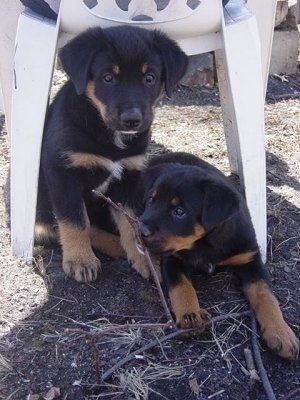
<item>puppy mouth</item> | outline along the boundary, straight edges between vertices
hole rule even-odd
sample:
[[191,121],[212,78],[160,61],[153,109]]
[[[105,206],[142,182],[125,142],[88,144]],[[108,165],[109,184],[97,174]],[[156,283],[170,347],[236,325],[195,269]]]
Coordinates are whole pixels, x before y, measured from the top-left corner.
[[173,250],[167,249],[165,249],[165,246],[163,240],[154,239],[148,238],[143,238],[143,243],[150,252],[156,255],[162,256],[167,255],[169,255],[173,253]]
[[166,250],[158,246],[151,244],[145,244],[146,247],[150,252],[151,253],[158,256],[167,256],[173,254],[173,251],[171,250]]
[[102,118],[104,122],[107,127],[108,128],[116,134],[126,136],[134,136],[144,132],[150,129],[151,123],[151,121],[146,121],[140,122],[142,123],[137,126],[133,126],[127,127],[122,124],[117,118],[117,120],[112,118],[106,117],[102,117]]
[[137,130],[116,130],[115,133],[119,135],[135,135],[139,133],[139,131]]
[[139,132],[131,132],[115,131],[114,134],[114,143],[118,148],[122,149],[126,149],[127,147],[136,135]]

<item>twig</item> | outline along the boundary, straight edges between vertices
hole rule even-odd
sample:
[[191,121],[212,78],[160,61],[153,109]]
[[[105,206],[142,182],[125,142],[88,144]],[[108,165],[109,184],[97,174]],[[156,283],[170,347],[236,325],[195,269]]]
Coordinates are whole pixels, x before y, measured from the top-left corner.
[[174,322],[168,306],[163,293],[157,273],[153,265],[151,258],[147,249],[143,244],[140,232],[138,225],[138,220],[127,213],[123,206],[119,204],[114,203],[111,199],[104,195],[99,191],[94,190],[93,193],[97,196],[101,197],[104,200],[115,209],[120,212],[123,213],[133,230],[137,240],[137,245],[142,253],[145,257],[152,274],[154,280],[166,315],[168,321],[173,321],[173,328],[176,329],[176,326]]
[[289,400],[293,398],[297,395],[300,394],[300,389],[299,387],[289,393],[284,399],[285,400]]
[[117,204],[110,199],[109,197],[105,196],[102,192],[95,190],[91,191],[97,196],[100,197],[115,209],[125,215],[128,221],[133,228],[137,223],[137,219],[133,218],[132,216],[128,214],[121,204]]
[[258,335],[257,332],[257,328],[256,319],[254,314],[252,311],[251,316],[251,326],[252,332],[251,339],[253,350],[255,360],[259,373],[262,383],[268,399],[271,400],[276,400],[276,398],[271,385],[265,369],[262,360],[257,340]]
[[[165,336],[159,340],[157,338],[148,343],[147,344],[131,353],[126,357],[122,359],[112,367],[103,373],[101,380],[104,381],[110,378],[113,373],[128,362],[134,359],[136,355],[140,354],[152,348],[156,345],[179,336],[183,334],[188,333],[195,329],[178,329],[178,330],[169,334]],[[212,318],[205,326],[205,328],[210,325],[224,320],[230,318],[240,318],[251,315],[251,311],[244,311],[246,312],[234,313],[230,313]]]
[[294,98],[298,98],[300,97],[300,93],[298,92],[294,92],[296,93],[292,93],[276,94],[277,95],[272,94],[272,97],[274,100]]
[[165,336],[159,340],[157,338],[151,341],[142,347],[129,354],[128,356],[122,359],[118,362],[112,367],[110,369],[103,373],[102,377],[102,381],[104,381],[108,379],[115,371],[124,365],[128,362],[135,358],[135,356],[148,350],[152,348],[160,342],[161,343],[180,335],[181,333],[185,333],[190,331],[193,329],[188,329],[190,330],[178,330],[169,334]]
[[251,315],[252,311],[248,310],[247,311],[237,312],[232,313],[228,313],[224,315],[220,315],[212,318],[211,319],[206,325],[207,327],[209,324],[213,324],[224,320],[230,318],[234,318],[232,319],[238,318],[242,318]]
[[248,348],[244,348],[244,354],[248,371],[246,370],[250,379],[259,381],[260,379],[257,372],[255,368],[255,365],[252,353],[250,349]]
[[99,359],[100,357],[96,341],[95,337],[92,337],[90,341],[91,342],[91,346],[93,350],[94,354],[95,362],[95,367],[97,380],[100,381],[101,377],[100,366],[100,361]]
[[211,395],[206,398],[211,399],[219,395],[220,394],[224,393],[225,389],[222,389],[218,391]]
[[86,335],[87,337],[94,338],[115,332],[116,331],[134,329],[142,328],[143,329],[164,329],[162,330],[171,329],[172,327],[172,323],[173,322],[169,321],[165,323],[159,323],[127,324],[123,324],[113,325],[103,329],[98,329],[95,327],[93,331],[85,331],[82,329],[76,329],[68,328],[67,327],[66,332],[77,332]]

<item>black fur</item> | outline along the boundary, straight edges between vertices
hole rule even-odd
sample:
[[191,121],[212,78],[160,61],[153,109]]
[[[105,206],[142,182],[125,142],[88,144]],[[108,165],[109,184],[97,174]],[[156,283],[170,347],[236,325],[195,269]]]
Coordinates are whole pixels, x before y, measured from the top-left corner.
[[299,352],[299,341],[284,319],[278,303],[271,289],[268,271],[262,261],[248,209],[244,198],[224,175],[213,166],[192,155],[183,153],[172,153],[154,159],[143,175],[145,193],[143,211],[139,213],[140,228],[145,244],[151,252],[160,255],[162,259],[162,275],[167,288],[177,324],[184,328],[203,328],[209,316],[206,310],[200,307],[196,292],[191,283],[191,274],[203,271],[212,272],[214,268],[221,269],[225,267],[231,268],[240,279],[244,293],[252,308],[261,327],[262,337],[270,348],[284,358],[291,360],[297,359]]
[[[184,249],[173,253],[169,250],[170,255],[165,255],[163,263],[172,264],[175,257],[177,266],[180,259],[180,268],[188,275],[199,270],[206,270],[221,263],[227,259],[237,254],[248,252],[256,253],[251,263],[242,266],[242,272],[234,265],[234,270],[242,279],[244,284],[259,278],[267,279],[267,273],[261,260],[254,230],[246,203],[243,196],[222,173],[210,164],[190,154],[182,153],[170,153],[157,158],[152,161],[144,174],[145,196],[145,207],[139,218],[142,233],[146,230],[145,243],[152,251],[164,254],[163,244],[159,235],[155,241],[156,232],[163,232],[166,236],[170,235],[187,236],[193,233],[196,224],[202,225],[205,230],[204,236],[196,242],[191,249]],[[170,200],[174,197],[178,197],[181,201],[178,206],[170,207]],[[173,271],[165,268],[166,281],[172,280]],[[176,208],[181,208],[185,215],[176,217]],[[149,196],[154,191],[158,192],[154,200]]]
[[[93,28],[72,39],[60,52],[61,62],[70,79],[59,92],[49,109],[45,126],[42,148],[37,214],[37,222],[51,224],[62,221],[80,230],[86,228],[85,200],[89,198],[89,192],[109,179],[121,179],[127,168],[122,161],[131,157],[144,155],[150,139],[150,129],[153,118],[153,109],[163,89],[169,94],[184,73],[187,65],[187,57],[174,42],[158,31],[150,31],[135,27],[122,26],[109,29]],[[119,163],[117,170],[100,165],[103,158],[109,163]],[[78,153],[87,158],[86,162],[80,159],[81,165],[72,164],[71,160],[74,156],[78,162]],[[98,158],[95,164],[91,165],[95,157]],[[142,169],[138,164],[135,169]]]
[[[200,307],[196,291],[193,287],[191,279],[192,274],[202,272],[210,273],[225,268],[231,268],[241,281],[243,291],[251,306],[261,327],[262,337],[270,348],[284,358],[291,360],[297,359],[299,352],[299,341],[291,329],[284,320],[277,300],[271,290],[269,274],[262,261],[248,209],[244,197],[219,170],[202,160],[192,155],[184,153],[170,153],[152,159],[144,172],[126,171],[122,181],[114,183],[109,187],[109,196],[116,202],[121,202],[128,209],[134,210],[139,220],[140,229],[144,243],[152,255],[160,256],[161,261],[163,281],[169,294],[171,306],[176,318],[177,325],[183,328],[195,328],[201,331],[210,316],[206,310]],[[134,242],[131,246],[126,239],[123,245],[128,257],[134,262],[135,269],[144,277],[148,277],[147,268],[144,264],[144,258],[139,260],[131,249],[136,247]],[[128,238],[129,227],[120,231],[121,243],[123,234]],[[118,226],[120,215],[114,220]],[[91,220],[96,222],[95,215],[91,215]],[[93,210],[97,215],[97,206]]]

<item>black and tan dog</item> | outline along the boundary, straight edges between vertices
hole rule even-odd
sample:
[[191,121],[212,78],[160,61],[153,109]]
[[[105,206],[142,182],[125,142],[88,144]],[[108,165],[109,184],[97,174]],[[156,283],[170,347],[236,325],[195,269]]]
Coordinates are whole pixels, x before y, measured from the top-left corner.
[[37,213],[36,236],[40,242],[42,237],[53,233],[52,226],[57,225],[63,253],[63,268],[66,274],[80,281],[91,281],[97,278],[101,263],[92,250],[90,222],[86,206],[86,201],[92,190],[99,187],[104,193],[112,180],[121,180],[125,170],[138,171],[144,167],[145,152],[150,138],[150,128],[153,118],[154,107],[164,88],[168,96],[175,85],[184,74],[187,64],[187,57],[174,42],[160,32],[121,26],[107,29],[93,28],[83,33],[72,40],[61,50],[60,57],[63,67],[70,78],[57,95],[48,112],[43,139]]
[[177,324],[181,327],[200,327],[207,322],[208,314],[205,309],[201,308],[190,278],[191,274],[200,271],[212,271],[217,265],[232,268],[235,274],[240,278],[243,290],[254,312],[262,330],[262,335],[268,346],[282,357],[289,359],[297,358],[299,351],[299,341],[284,320],[277,301],[271,290],[268,274],[261,258],[250,216],[244,198],[219,170],[197,157],[184,153],[172,153],[154,159],[144,173],[145,196],[146,202],[142,213],[139,218],[141,231],[145,244],[152,253],[162,256],[162,274],[166,285]]

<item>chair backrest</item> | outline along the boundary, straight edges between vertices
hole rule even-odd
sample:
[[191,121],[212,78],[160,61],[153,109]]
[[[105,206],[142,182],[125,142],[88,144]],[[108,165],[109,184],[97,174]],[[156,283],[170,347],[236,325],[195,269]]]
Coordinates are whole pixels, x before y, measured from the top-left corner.
[[207,44],[206,52],[218,47],[219,41],[216,34],[221,31],[222,5],[222,0],[128,0],[63,0],[59,17],[62,31],[74,35],[90,27],[96,26],[100,26],[104,28],[119,25],[133,25],[151,29],[159,29],[163,31],[179,43],[188,54],[195,54],[199,51],[199,47],[195,52],[189,44],[193,42],[195,38],[205,35],[211,36],[215,40],[215,44]]

